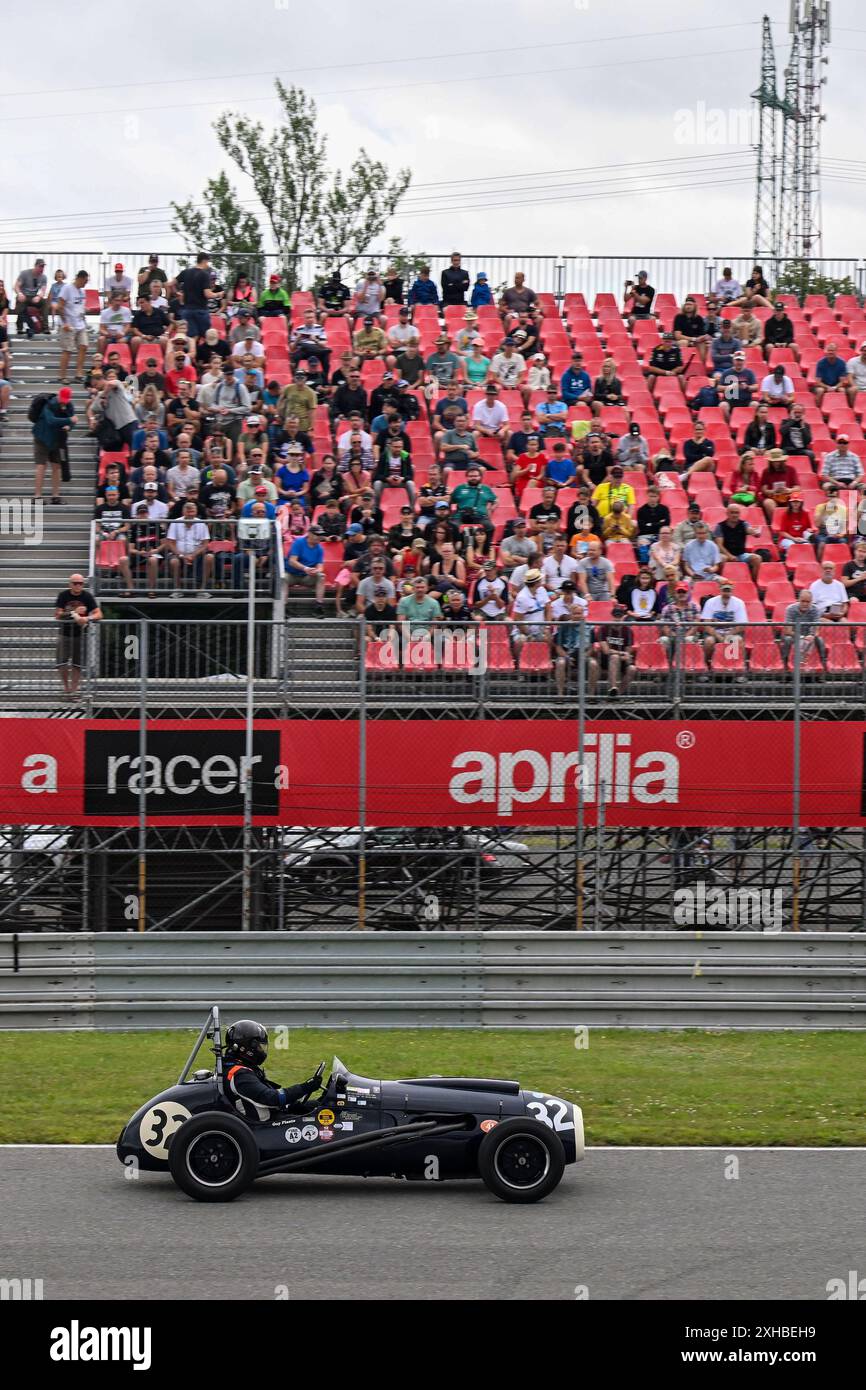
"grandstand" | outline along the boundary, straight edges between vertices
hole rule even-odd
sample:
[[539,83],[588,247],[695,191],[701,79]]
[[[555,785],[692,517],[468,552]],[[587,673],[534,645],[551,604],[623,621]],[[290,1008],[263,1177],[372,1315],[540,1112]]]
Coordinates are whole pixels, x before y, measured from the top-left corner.
[[[60,506],[44,505],[45,539],[32,547],[7,532],[0,539],[3,620],[0,702],[5,713],[162,720],[241,716],[250,702],[262,718],[315,724],[332,719],[639,719],[643,717],[789,720],[794,711],[856,720],[863,706],[866,596],[852,548],[861,522],[866,396],[854,374],[825,389],[828,345],[847,364],[866,339],[866,314],[858,296],[781,295],[752,309],[759,327],[726,364],[721,323],[740,319],[748,291],[714,307],[712,275],[672,293],[661,283],[646,314],[621,296],[616,271],[597,292],[502,285],[515,298],[412,305],[421,367],[395,349],[401,304],[380,306],[381,345],[360,311],[329,312],[312,288],[294,294],[285,314],[255,314],[264,371],[238,357],[236,379],[254,393],[224,427],[230,448],[216,434],[219,372],[202,353],[191,371],[194,467],[205,483],[187,498],[183,431],[169,374],[182,375],[183,299],[170,279],[166,331],[133,352],[126,329],[114,342],[134,419],[127,436],[101,448],[94,437],[101,383],[75,384],[70,481]],[[609,917],[624,909],[650,915],[680,871],[706,859],[703,839],[684,829],[685,849],[665,820],[597,829],[593,811],[591,835],[614,834],[620,851],[613,879],[599,859],[585,881]],[[529,874],[513,873],[488,922],[480,875],[475,876],[475,922],[490,924],[526,902],[527,881],[550,926],[574,920],[574,829],[547,819],[547,838],[512,851]],[[30,399],[60,387],[57,338],[11,339],[13,401],[0,433],[0,487],[9,502],[30,494]],[[191,904],[209,901],[236,878],[240,841],[227,827],[212,844],[196,818],[184,827],[149,829],[168,923],[195,921],[169,904],[185,875],[164,852],[182,844],[198,865]],[[75,568],[83,572],[104,616],[87,638],[81,696],[65,698],[55,670],[53,598]],[[746,871],[785,879],[800,829],[787,802],[774,820],[755,818],[710,847],[740,882]],[[290,901],[279,873],[280,835],[258,828],[258,900],[281,926]],[[103,867],[103,924],[114,923],[135,840],[124,831]],[[825,864],[858,921],[862,864],[852,837]],[[744,522],[742,556],[718,551],[705,575],[684,550],[696,540],[694,506],[725,547]],[[654,499],[653,487],[675,537],[671,572],[652,559],[660,533],[637,535],[636,520]],[[92,818],[51,856],[90,874],[85,856],[102,848],[105,825]],[[224,358],[243,340],[230,278],[210,323]],[[144,378],[149,359],[157,371],[155,485],[146,491]],[[374,439],[371,419],[393,404],[405,474],[395,480],[379,462],[388,428]],[[302,377],[311,309],[331,358],[311,397]],[[383,621],[359,581],[368,573],[377,532],[384,538]],[[170,544],[186,503],[202,538],[187,571]],[[310,495],[311,478],[328,454],[337,458],[337,509]],[[393,642],[414,627],[479,638],[475,645]],[[777,463],[785,486],[766,492],[762,479],[798,406],[803,416]],[[471,449],[442,484],[444,424]],[[463,426],[441,416],[453,372],[468,420]],[[764,347],[763,326],[780,316],[792,326],[790,343]],[[553,505],[543,490],[556,441],[565,444]],[[528,435],[540,438],[541,460],[518,485]],[[461,499],[475,457],[485,470],[472,507]],[[559,581],[573,573],[577,619],[563,612]],[[748,444],[759,480],[751,499],[739,469]],[[257,506],[264,517],[261,542],[249,542],[242,524]],[[786,502],[797,491],[810,523],[797,534]],[[333,377],[371,330],[371,345],[352,360],[360,379]],[[690,338],[681,321],[687,294],[702,322]],[[329,826],[358,822],[360,806],[332,810]],[[507,339],[534,344],[514,372]],[[819,523],[833,484],[840,523]],[[89,290],[88,320],[105,322],[101,295]],[[246,619],[251,574],[256,623],[250,647]],[[501,583],[503,603],[482,604],[488,583]],[[772,401],[774,367],[780,366],[785,403]],[[569,372],[588,373],[589,391],[563,381]],[[626,450],[633,428],[644,452],[636,463]],[[768,396],[772,436],[755,413]],[[801,622],[792,612],[805,589],[812,593]],[[356,431],[337,391],[363,416]],[[484,367],[467,366],[477,334]],[[226,456],[235,473],[226,484],[217,471]],[[597,384],[612,362],[615,390]],[[362,480],[350,491],[353,450]],[[520,551],[527,520],[534,552]],[[288,416],[309,409],[299,431]],[[554,540],[565,537],[565,569]],[[268,455],[258,472],[252,449]],[[848,822],[859,841],[859,811]],[[378,493],[365,511],[365,488]]]

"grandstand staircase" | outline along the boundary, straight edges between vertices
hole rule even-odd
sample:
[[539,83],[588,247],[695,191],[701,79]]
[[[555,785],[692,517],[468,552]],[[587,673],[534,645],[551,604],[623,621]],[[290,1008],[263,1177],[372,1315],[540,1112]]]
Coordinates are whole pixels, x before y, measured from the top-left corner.
[[[72,481],[62,485],[62,506],[50,505],[50,476],[46,470],[42,519],[44,535],[41,544],[26,545],[21,535],[0,534],[0,619],[27,619],[50,625],[55,597],[75,569],[87,574],[89,547],[89,527],[93,512],[95,443],[85,434],[84,411],[86,396],[82,386],[71,383],[80,424],[70,435],[69,455]],[[32,427],[26,415],[33,395],[59,389],[59,346],[55,337],[20,338],[10,332],[12,354],[11,399],[7,419],[0,426],[0,498],[25,500],[33,498],[34,472]],[[28,646],[32,660],[42,663],[53,654],[54,634],[48,625],[43,633],[31,633]]]
[[358,679],[357,630],[354,622],[348,618],[339,630],[331,621],[325,627],[327,640],[323,641],[323,624],[315,618],[307,618],[290,602],[288,612],[293,619],[289,662],[290,678],[289,688],[291,700],[305,705],[326,704],[332,699],[351,701],[357,699]]

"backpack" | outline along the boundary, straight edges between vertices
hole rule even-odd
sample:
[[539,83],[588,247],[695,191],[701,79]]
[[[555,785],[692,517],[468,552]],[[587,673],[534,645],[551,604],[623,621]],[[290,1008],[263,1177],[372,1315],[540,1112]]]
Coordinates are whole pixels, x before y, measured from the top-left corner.
[[46,406],[53,397],[49,394],[42,393],[35,396],[32,400],[28,409],[28,418],[30,422],[34,424],[38,422]]

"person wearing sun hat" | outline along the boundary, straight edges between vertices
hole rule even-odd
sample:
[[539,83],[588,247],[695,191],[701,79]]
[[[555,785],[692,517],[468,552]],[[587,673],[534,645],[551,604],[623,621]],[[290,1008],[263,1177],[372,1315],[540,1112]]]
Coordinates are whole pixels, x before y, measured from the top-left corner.
[[493,305],[495,301],[489,285],[487,273],[483,270],[478,272],[470,296],[470,306],[476,310],[482,306]]
[[78,423],[72,402],[72,390],[68,387],[61,387],[57,394],[48,398],[44,403],[33,426],[35,473],[34,499],[41,500],[46,466],[50,463],[52,470],[52,503],[60,504],[61,468],[69,430]]

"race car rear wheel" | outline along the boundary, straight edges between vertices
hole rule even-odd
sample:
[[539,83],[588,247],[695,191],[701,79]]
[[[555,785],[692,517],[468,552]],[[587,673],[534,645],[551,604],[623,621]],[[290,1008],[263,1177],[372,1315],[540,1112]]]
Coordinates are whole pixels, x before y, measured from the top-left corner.
[[504,1201],[514,1203],[530,1203],[539,1201],[553,1191],[560,1181],[564,1170],[565,1156],[562,1143],[553,1130],[534,1119],[515,1117],[497,1125],[486,1134],[479,1148],[478,1163],[480,1176],[489,1190]]
[[247,1188],[255,1178],[258,1167],[258,1148],[248,1125],[239,1117],[216,1111],[200,1113],[185,1121],[175,1133],[169,1145],[168,1164],[175,1183],[188,1195],[200,1201],[223,1202],[232,1200]]

